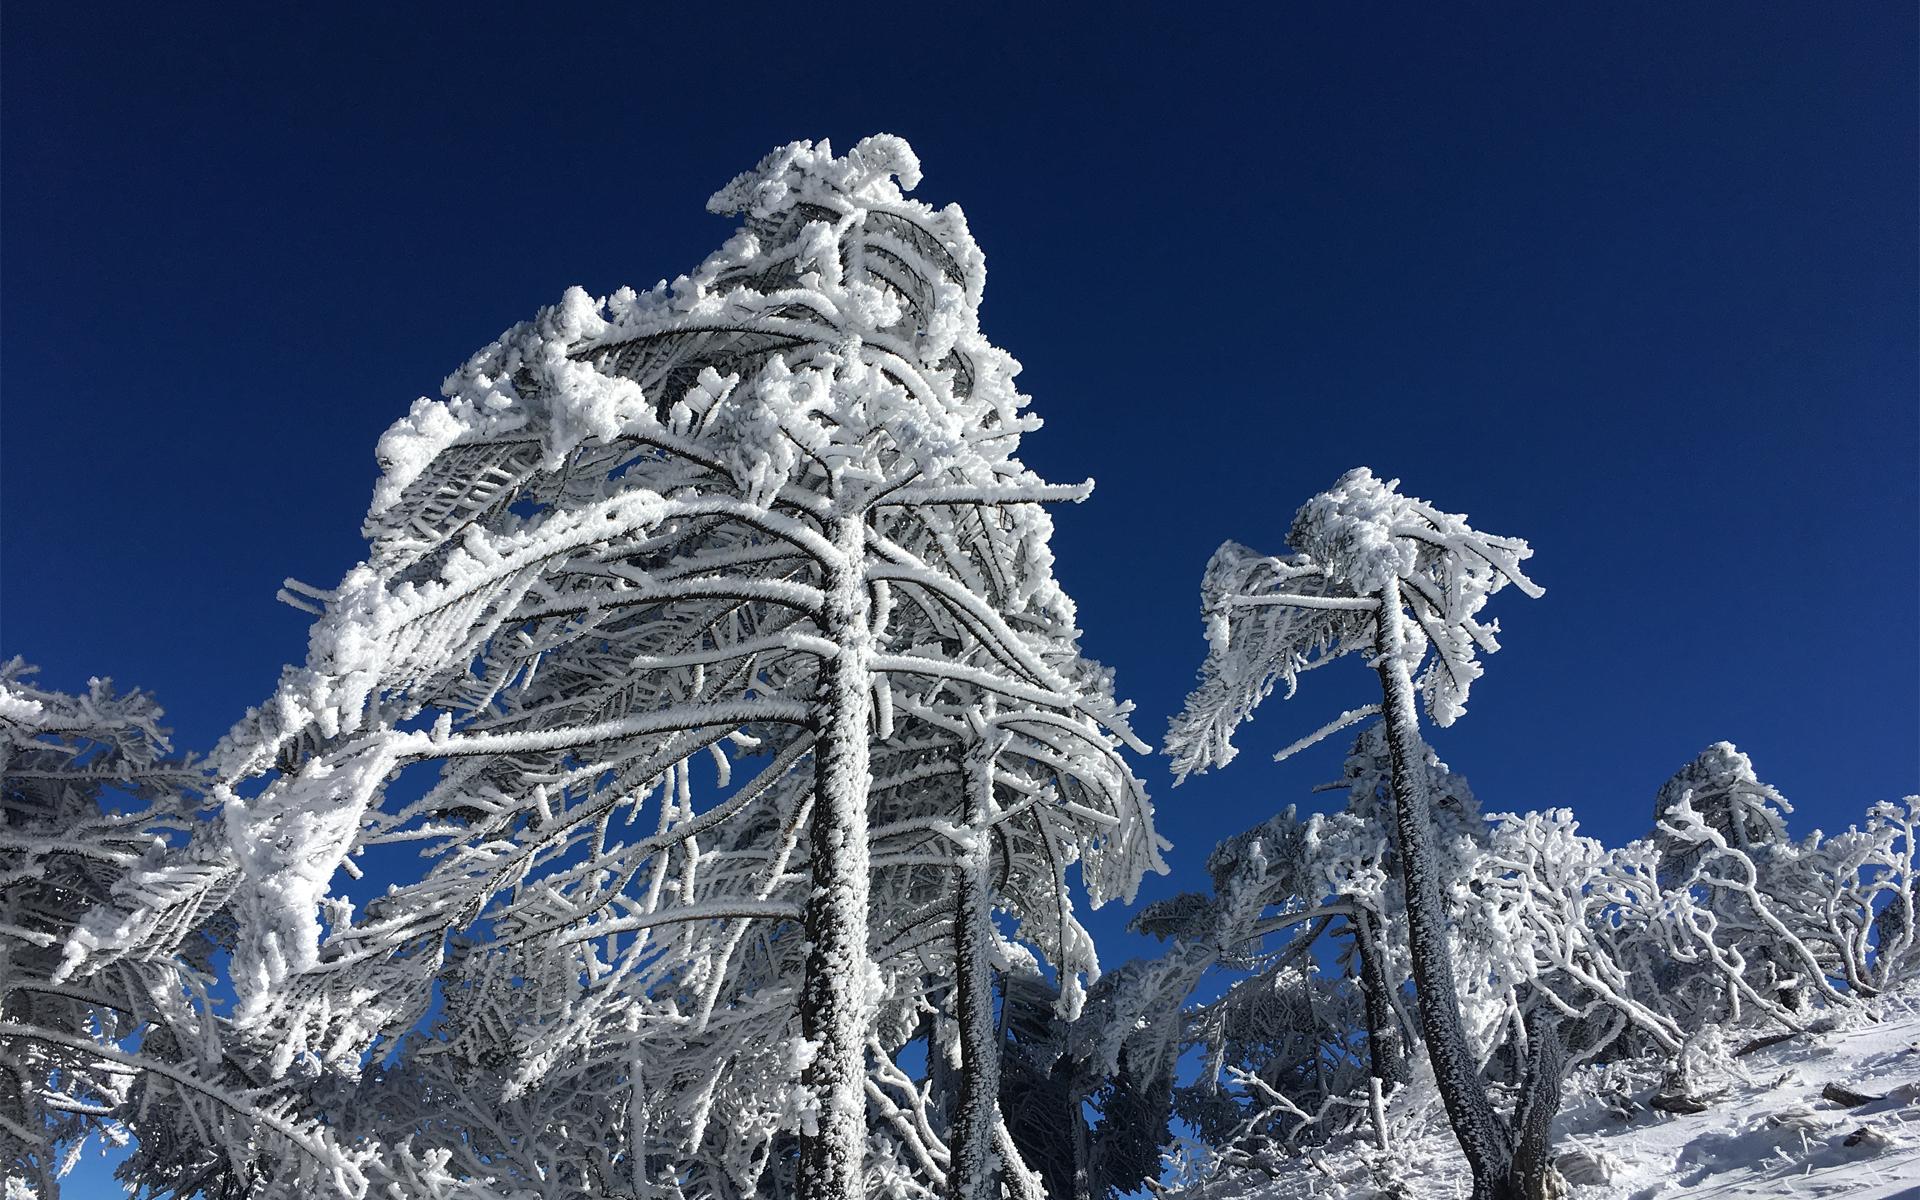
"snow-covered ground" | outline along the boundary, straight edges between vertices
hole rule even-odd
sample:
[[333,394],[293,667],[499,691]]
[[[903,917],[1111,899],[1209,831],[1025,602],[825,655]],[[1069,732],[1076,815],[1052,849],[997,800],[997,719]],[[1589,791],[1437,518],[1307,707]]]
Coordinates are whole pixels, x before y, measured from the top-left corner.
[[[1702,1112],[1675,1114],[1650,1106],[1669,1087],[1664,1064],[1650,1060],[1575,1071],[1556,1129],[1556,1150],[1576,1200],[1789,1200],[1844,1197],[1871,1200],[1920,1197],[1920,991],[1881,1000],[1874,1011],[1843,1015],[1825,1032],[1802,1035],[1741,1054],[1730,1053],[1769,1032],[1747,1029],[1721,1046],[1699,1046],[1690,1094],[1711,1103]],[[1195,1200],[1406,1197],[1410,1200],[1447,1200],[1469,1194],[1463,1163],[1438,1107],[1429,1085],[1416,1084],[1388,1118],[1394,1143],[1387,1153],[1374,1149],[1369,1129],[1287,1165],[1278,1178],[1218,1180],[1187,1193]],[[1824,1095],[1831,1085],[1871,1099],[1852,1105]]]

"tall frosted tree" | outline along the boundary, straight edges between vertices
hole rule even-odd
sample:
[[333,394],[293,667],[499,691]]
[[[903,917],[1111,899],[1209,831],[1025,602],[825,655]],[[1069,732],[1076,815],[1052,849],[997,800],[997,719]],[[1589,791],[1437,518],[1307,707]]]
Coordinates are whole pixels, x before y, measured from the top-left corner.
[[[595,301],[578,290],[481,352],[382,438],[367,561],[331,590],[290,585],[289,598],[318,612],[308,660],[225,741],[219,758],[244,869],[235,969],[242,1021],[277,1038],[280,1067],[356,1074],[364,1056],[411,1048],[439,985],[438,1055],[474,1064],[464,1088],[490,1070],[506,1103],[564,1072],[574,1093],[615,1097],[629,1113],[617,1162],[578,1176],[578,1194],[648,1193],[648,1173],[666,1169],[699,1194],[736,1195],[771,1170],[806,1198],[936,1189],[974,1196],[1033,1187],[997,1114],[989,971],[1010,953],[991,914],[998,907],[1060,972],[1069,1009],[1097,963],[1066,886],[1075,862],[1096,905],[1162,865],[1145,794],[1118,751],[1134,742],[1106,672],[1079,655],[1073,605],[1052,578],[1047,503],[1084,498],[1090,485],[1050,486],[1014,457],[1021,437],[1039,426],[1012,382],[1019,365],[978,331],[984,262],[960,212],[908,200],[920,167],[904,141],[882,135],[837,158],[823,142],[786,145],[713,197],[712,209],[745,217],[739,233],[688,277]],[[944,1145],[923,1090],[896,1087],[890,1059],[930,997],[957,1025],[962,1088]],[[472,1133],[446,1133],[444,1150],[476,1172],[532,1173],[560,1122],[538,1122],[482,1154]],[[356,910],[336,874],[401,845],[425,855],[424,872]],[[871,1131],[895,1157],[864,1164]]]
[[1464,1024],[1446,925],[1420,711],[1444,728],[1464,713],[1470,686],[1483,672],[1477,652],[1497,650],[1496,624],[1478,619],[1488,597],[1511,583],[1532,597],[1543,593],[1520,569],[1531,550],[1522,540],[1488,535],[1359,468],[1301,507],[1288,533],[1292,555],[1267,558],[1233,542],[1217,550],[1202,582],[1209,648],[1198,686],[1170,727],[1166,747],[1178,778],[1232,760],[1232,731],[1282,682],[1290,697],[1301,674],[1354,651],[1368,652],[1382,688],[1382,702],[1344,713],[1282,754],[1376,715],[1385,725],[1412,966],[1422,1032],[1446,1110],[1473,1173],[1476,1200],[1541,1195],[1551,1171],[1545,1142],[1560,1083],[1557,1043],[1550,1030],[1533,1039],[1536,1063],[1511,1125],[1501,1119],[1478,1072]]

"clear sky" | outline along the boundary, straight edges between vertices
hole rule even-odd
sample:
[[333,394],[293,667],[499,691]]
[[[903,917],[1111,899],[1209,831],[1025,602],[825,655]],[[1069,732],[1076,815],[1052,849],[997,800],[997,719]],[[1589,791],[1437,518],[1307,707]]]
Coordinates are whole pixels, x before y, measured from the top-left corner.
[[[1182,700],[1202,652],[1197,574],[1223,537],[1276,549],[1299,502],[1361,463],[1491,531],[1530,538],[1545,599],[1498,596],[1504,641],[1461,724],[1434,739],[1491,810],[1567,805],[1610,843],[1646,832],[1657,785],[1708,742],[1733,739],[1800,809],[1800,829],[1844,827],[1872,801],[1920,789],[1920,380],[1916,380],[1916,18],[1913,4],[1343,6],[985,7],[610,6],[602,13],[390,5],[232,8],[12,3],[0,23],[0,653],[26,655],[63,689],[98,673],[157,691],[186,747],[206,747],[304,651],[305,617],[272,599],[283,575],[328,586],[359,558],[375,437],[472,351],[576,282],[598,293],[687,271],[729,231],[701,207],[709,192],[786,139],[904,134],[926,163],[923,199],[961,202],[989,259],[985,330],[1020,358],[1043,429],[1023,455],[1054,480],[1098,479],[1094,499],[1059,516],[1058,572],[1081,605],[1088,652],[1114,665],[1150,739]],[[1172,790],[1158,762],[1142,763],[1177,851],[1149,897],[1197,884],[1207,848],[1338,773],[1337,747],[1276,767],[1266,755],[1362,698],[1371,682],[1358,661],[1310,677],[1297,700],[1264,708],[1232,770]]]

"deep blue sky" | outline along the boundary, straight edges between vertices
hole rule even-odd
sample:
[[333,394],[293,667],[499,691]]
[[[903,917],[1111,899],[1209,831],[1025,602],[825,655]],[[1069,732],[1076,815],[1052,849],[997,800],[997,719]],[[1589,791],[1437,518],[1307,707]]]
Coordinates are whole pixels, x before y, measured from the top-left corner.
[[[1844,826],[1874,800],[1920,789],[1916,369],[1916,34],[1913,4],[1371,6],[1125,15],[1109,9],[627,7],[595,14],[394,6],[231,9],[11,3],[4,14],[4,200],[0,652],[26,654],[63,688],[99,672],[158,691],[186,746],[206,746],[304,650],[305,617],[272,599],[283,575],[328,585],[358,558],[376,435],[474,349],[575,282],[597,292],[684,272],[728,233],[704,198],[780,141],[890,131],[909,137],[926,164],[924,199],[961,202],[990,260],[985,328],[1027,364],[1022,383],[1049,424],[1024,455],[1053,479],[1098,478],[1095,498],[1060,517],[1059,572],[1081,603],[1089,652],[1113,664],[1152,738],[1183,697],[1202,651],[1196,577],[1224,536],[1275,549],[1297,504],[1360,463],[1492,531],[1529,537],[1546,598],[1498,597],[1506,637],[1462,724],[1435,739],[1492,809],[1570,805],[1609,842],[1644,833],[1660,781],[1711,740],[1734,739],[1815,825]],[[1368,690],[1358,661],[1262,712],[1234,769],[1171,793],[1159,763],[1148,764],[1179,871],[1148,894],[1192,884],[1208,847],[1337,772],[1337,749],[1276,768],[1264,758]]]

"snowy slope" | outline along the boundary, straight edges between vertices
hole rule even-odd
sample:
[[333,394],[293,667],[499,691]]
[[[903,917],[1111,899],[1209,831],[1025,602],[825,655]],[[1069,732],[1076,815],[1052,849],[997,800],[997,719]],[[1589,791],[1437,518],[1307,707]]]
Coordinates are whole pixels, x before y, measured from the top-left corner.
[[[1556,1129],[1556,1149],[1576,1200],[1787,1200],[1842,1197],[1879,1200],[1920,1196],[1920,991],[1881,1000],[1874,1010],[1844,1015],[1829,1030],[1734,1054],[1769,1031],[1748,1029],[1715,1046],[1698,1046],[1691,1095],[1712,1103],[1702,1112],[1674,1115],[1651,1106],[1664,1089],[1666,1064],[1653,1060],[1575,1071]],[[1276,1178],[1217,1179],[1186,1191],[1195,1200],[1293,1200],[1296,1196],[1360,1200],[1375,1197],[1445,1200],[1469,1195],[1466,1171],[1427,1081],[1418,1081],[1390,1107],[1391,1150],[1376,1150],[1368,1128],[1285,1165]],[[1831,1084],[1872,1100],[1851,1106],[1823,1095]]]
[[[1636,1200],[1704,1200],[1709,1197],[1890,1197],[1920,1195],[1920,1004],[1886,1004],[1880,1024],[1857,1020],[1832,1033],[1796,1038],[1737,1057],[1716,1082],[1728,1095],[1703,1113],[1670,1116],[1644,1107],[1624,1122],[1592,1099],[1565,1114],[1562,1153],[1571,1155],[1570,1165],[1608,1153],[1620,1162],[1615,1180],[1604,1186],[1583,1188],[1577,1194],[1630,1196]],[[1879,1099],[1853,1107],[1822,1095],[1829,1085]]]

